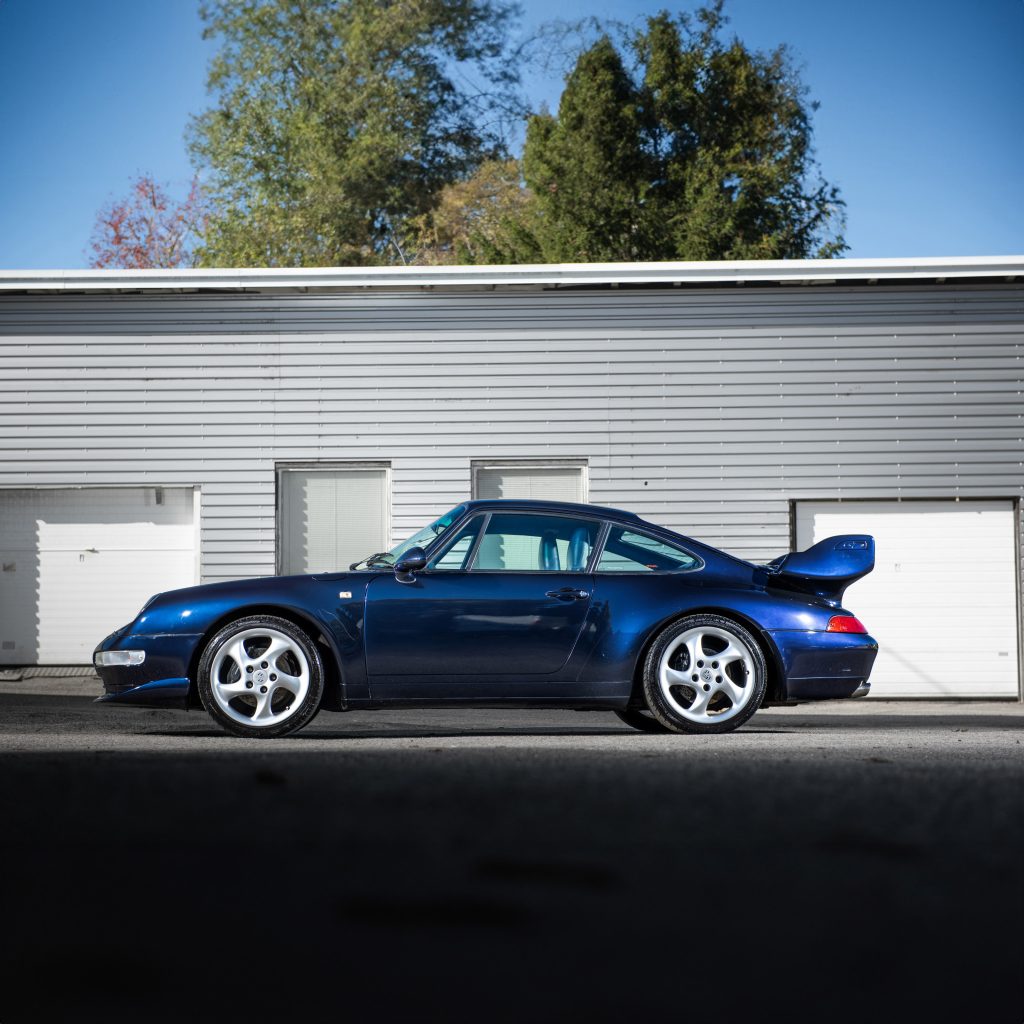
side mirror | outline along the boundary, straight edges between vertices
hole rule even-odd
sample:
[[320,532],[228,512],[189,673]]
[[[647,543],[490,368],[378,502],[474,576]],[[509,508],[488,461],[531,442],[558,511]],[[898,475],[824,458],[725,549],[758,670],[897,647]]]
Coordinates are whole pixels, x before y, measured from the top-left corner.
[[425,568],[427,562],[424,550],[419,547],[413,547],[408,550],[394,566],[395,575],[401,582],[410,582],[413,574]]

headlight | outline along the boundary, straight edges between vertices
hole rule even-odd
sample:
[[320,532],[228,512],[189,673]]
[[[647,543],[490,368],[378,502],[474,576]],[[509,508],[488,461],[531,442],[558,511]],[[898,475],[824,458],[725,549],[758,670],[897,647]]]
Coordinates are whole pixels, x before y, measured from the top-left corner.
[[141,665],[145,659],[145,650],[115,650],[96,652],[94,656],[94,664],[98,667]]

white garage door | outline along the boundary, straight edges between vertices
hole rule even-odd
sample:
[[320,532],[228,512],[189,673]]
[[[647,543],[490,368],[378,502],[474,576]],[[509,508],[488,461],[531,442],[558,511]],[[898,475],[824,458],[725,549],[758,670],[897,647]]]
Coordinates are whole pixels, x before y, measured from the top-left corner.
[[876,568],[847,591],[843,605],[860,617],[881,646],[871,677],[872,695],[882,697],[1014,697],[1019,693],[1017,578],[1014,508],[1010,501],[802,502],[797,504],[797,545],[801,550],[830,535],[868,532],[876,539]]
[[34,489],[0,490],[0,665],[88,665],[96,644],[116,628],[130,621],[152,594],[197,583],[193,488],[138,488]]

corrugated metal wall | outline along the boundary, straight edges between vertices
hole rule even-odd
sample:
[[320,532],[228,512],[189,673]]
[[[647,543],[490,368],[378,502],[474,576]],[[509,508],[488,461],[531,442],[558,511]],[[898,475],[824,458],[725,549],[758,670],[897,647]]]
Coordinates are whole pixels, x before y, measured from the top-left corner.
[[1019,284],[949,284],[546,290],[536,289],[164,294],[0,295],[0,485],[201,484],[204,580],[273,573],[275,565],[275,462],[368,459],[392,464],[394,537],[398,538],[468,495],[471,459],[581,457],[589,460],[591,501],[622,506],[750,558],[765,559],[789,548],[789,500],[811,498],[1019,497],[1024,483],[1024,289]]

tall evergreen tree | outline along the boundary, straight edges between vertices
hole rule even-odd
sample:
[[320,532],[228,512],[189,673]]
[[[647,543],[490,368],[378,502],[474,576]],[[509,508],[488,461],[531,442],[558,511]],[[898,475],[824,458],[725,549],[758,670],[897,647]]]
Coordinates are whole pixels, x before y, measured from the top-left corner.
[[[206,34],[222,43],[208,74],[215,105],[190,124],[190,148],[204,175],[214,211],[199,258],[207,265],[337,265],[402,261],[401,240],[406,220],[429,210],[442,186],[470,175],[481,162],[503,152],[501,121],[515,111],[515,72],[503,57],[507,23],[516,10],[507,0],[211,0],[201,8]],[[467,66],[483,87],[474,92],[462,84]]]
[[[630,74],[618,49],[604,36],[582,55],[568,78],[557,115],[538,114],[529,123],[523,159],[524,178],[533,195],[535,238],[543,260],[696,260],[786,258],[838,255],[846,247],[841,236],[843,205],[836,187],[821,180],[812,151],[811,105],[784,48],[765,54],[748,50],[738,39],[723,40],[722,0],[717,0],[691,18],[658,14],[629,41],[636,68]],[[503,257],[515,260],[516,251],[507,250]]]
[[645,153],[640,97],[610,39],[606,35],[582,55],[568,77],[556,118],[546,113],[530,118],[523,160],[523,171],[543,215],[537,226],[538,242],[546,261],[622,261],[646,257],[643,200],[648,187],[650,157]]

